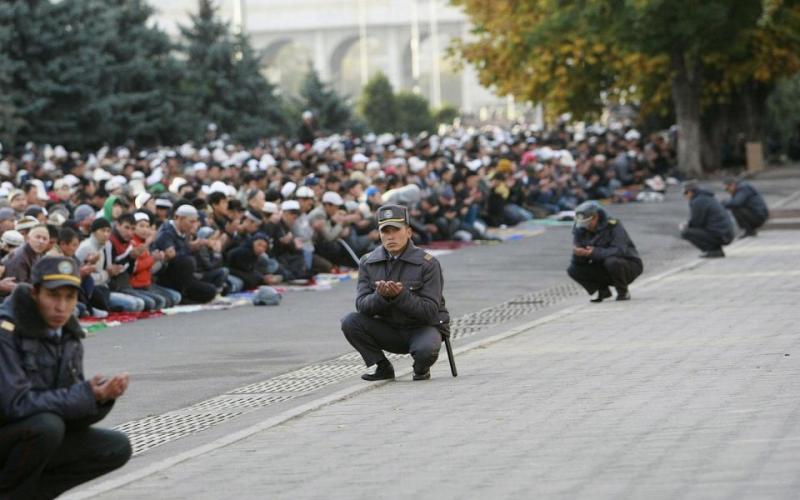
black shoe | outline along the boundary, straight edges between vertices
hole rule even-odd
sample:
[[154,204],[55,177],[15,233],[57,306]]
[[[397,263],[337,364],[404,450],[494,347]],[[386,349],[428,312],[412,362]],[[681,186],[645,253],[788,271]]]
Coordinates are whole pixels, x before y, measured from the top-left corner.
[[626,301],[631,299],[631,295],[628,289],[619,290],[619,288],[617,291],[617,295],[616,300],[619,301]]
[[424,373],[414,373],[413,378],[414,381],[425,380],[429,380],[431,377],[430,370],[429,370]]
[[707,251],[701,254],[700,257],[703,258],[721,258],[725,257],[725,255],[724,251],[720,248],[721,249]]
[[749,230],[745,230],[740,236],[740,240],[741,239],[749,237],[754,237],[757,235],[757,231],[754,229],[747,229]]
[[601,289],[598,292],[598,296],[595,298],[590,300],[590,302],[597,303],[599,303],[606,299],[611,297],[613,295],[612,294],[608,287]]
[[394,379],[395,375],[393,367],[388,360],[383,360],[377,364],[376,369],[374,373],[366,373],[361,376],[362,379],[368,381],[373,381]]

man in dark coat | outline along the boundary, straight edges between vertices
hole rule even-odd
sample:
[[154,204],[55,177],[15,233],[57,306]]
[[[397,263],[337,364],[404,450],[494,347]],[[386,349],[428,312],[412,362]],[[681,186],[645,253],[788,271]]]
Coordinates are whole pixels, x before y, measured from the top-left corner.
[[382,245],[360,259],[355,313],[351,313],[342,320],[342,329],[346,338],[361,355],[367,366],[377,365],[375,372],[362,375],[363,379],[368,381],[394,378],[394,369],[382,351],[404,354],[409,352],[414,360],[414,380],[426,380],[430,378],[430,368],[437,359],[443,335],[449,335],[449,316],[442,293],[443,281],[441,268],[436,258],[413,245],[407,208],[397,205],[385,205],[378,209],[378,222]]
[[590,301],[598,303],[612,296],[609,286],[614,286],[617,292],[616,300],[621,301],[630,300],[629,285],[643,272],[643,264],[635,246],[619,219],[609,218],[604,210],[593,200],[577,206],[575,213],[575,225],[573,231],[573,254],[571,264],[567,271],[570,277],[583,286],[590,295],[599,294]]
[[737,181],[734,177],[728,177],[723,182],[726,190],[732,197],[723,203],[723,206],[730,211],[737,223],[744,231],[742,237],[746,237],[755,236],[758,228],[764,224],[769,216],[769,212],[765,200],[757,190],[750,184],[742,180]]
[[731,220],[724,208],[711,192],[702,188],[694,181],[687,181],[684,186],[684,195],[689,200],[690,212],[690,217],[688,222],[680,226],[681,237],[699,248],[703,252],[700,257],[707,258],[717,258],[726,256],[721,247],[730,243],[734,238],[734,228]]
[[121,374],[107,379],[99,375],[86,382],[83,375],[83,331],[73,314],[81,282],[77,263],[70,257],[45,256],[35,264],[32,271],[32,285],[21,283],[0,309],[0,499],[54,498],[65,491],[120,467],[130,459],[131,449],[128,438],[119,432],[90,427],[106,416],[117,398],[124,393],[128,385],[128,374]]
[[165,222],[159,229],[153,245],[154,249],[164,251],[167,265],[158,275],[159,284],[166,287],[179,291],[182,296],[195,303],[207,303],[214,299],[217,293],[217,287],[213,284],[195,277],[197,269],[197,262],[193,254],[194,249],[207,244],[205,241],[191,240],[191,234],[198,220],[198,212],[193,206],[184,204],[178,207],[172,220]]

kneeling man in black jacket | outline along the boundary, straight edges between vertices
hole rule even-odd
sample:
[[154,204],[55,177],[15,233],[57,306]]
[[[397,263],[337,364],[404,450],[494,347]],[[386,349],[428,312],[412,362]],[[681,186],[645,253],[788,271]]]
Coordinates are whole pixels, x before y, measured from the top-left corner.
[[128,385],[128,374],[123,374],[108,378],[97,376],[86,382],[83,375],[83,330],[73,315],[81,283],[77,261],[69,257],[46,256],[33,265],[31,281],[33,285],[20,284],[0,308],[0,499],[54,498],[65,491],[120,467],[131,457],[131,446],[126,435],[119,432],[90,427],[108,414],[116,399],[124,393]]
[[588,201],[578,206],[575,211],[575,225],[573,231],[573,254],[571,264],[567,271],[570,277],[583,286],[590,295],[598,293],[592,302],[600,302],[612,296],[609,286],[615,286],[617,293],[616,299],[620,301],[629,300],[631,296],[628,287],[643,271],[643,265],[635,246],[619,220],[608,217],[604,210],[595,201]]

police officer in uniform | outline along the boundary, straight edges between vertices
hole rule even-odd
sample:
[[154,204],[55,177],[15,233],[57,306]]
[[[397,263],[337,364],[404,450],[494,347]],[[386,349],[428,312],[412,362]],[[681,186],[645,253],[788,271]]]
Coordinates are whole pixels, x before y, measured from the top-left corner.
[[769,212],[766,202],[760,193],[750,184],[743,180],[737,180],[733,177],[726,177],[723,182],[726,190],[732,197],[728,200],[723,202],[723,206],[730,211],[739,226],[743,231],[742,237],[747,237],[756,236],[758,230],[767,220],[769,216]]
[[411,240],[412,231],[410,227],[408,209],[399,205],[384,205],[378,209],[378,223],[382,245],[360,259],[356,304],[357,312],[351,313],[342,320],[342,330],[347,340],[361,355],[367,366],[378,365],[373,373],[365,373],[362,378],[369,381],[394,378],[394,368],[382,351],[402,354],[410,353],[414,360],[414,380],[426,380],[430,378],[430,368],[437,359],[443,335],[449,335],[449,316],[442,293],[443,277],[439,262],[431,255],[416,247]]
[[685,197],[689,200],[690,216],[688,221],[679,225],[681,237],[691,243],[702,251],[701,258],[717,258],[726,257],[722,247],[731,243],[734,238],[734,227],[730,218],[722,205],[715,197],[713,193],[701,187],[696,181],[690,180],[685,183],[683,188]]
[[125,465],[132,454],[128,437],[119,432],[94,428],[93,424],[106,416],[117,398],[124,393],[128,385],[128,375],[123,374],[108,378],[97,376],[86,382],[83,376],[83,331],[73,314],[81,282],[77,262],[68,257],[46,256],[33,265],[31,280],[33,285],[20,284],[0,308],[0,499],[53,498],[67,490]]
[[578,206],[575,211],[575,225],[573,231],[574,248],[571,264],[567,271],[570,277],[583,286],[590,295],[597,294],[590,302],[600,302],[612,296],[609,286],[614,286],[617,292],[616,300],[621,301],[630,300],[631,296],[628,287],[643,271],[643,265],[636,248],[620,221],[613,218],[609,218],[603,209],[595,202],[589,201]]

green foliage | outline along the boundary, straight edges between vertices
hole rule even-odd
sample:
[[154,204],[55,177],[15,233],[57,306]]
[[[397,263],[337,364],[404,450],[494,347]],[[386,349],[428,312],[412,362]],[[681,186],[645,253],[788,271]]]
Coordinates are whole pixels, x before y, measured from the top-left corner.
[[[459,41],[453,49],[461,58],[475,65],[482,83],[495,86],[501,94],[511,94],[520,99],[543,103],[550,118],[569,111],[578,119],[595,119],[610,102],[621,101],[638,105],[645,114],[674,112],[681,128],[692,139],[679,142],[679,157],[690,161],[689,170],[698,168],[697,157],[685,154],[687,145],[699,143],[696,134],[698,121],[714,121],[721,114],[707,112],[722,105],[749,109],[749,115],[742,123],[757,124],[767,91],[779,79],[800,71],[800,3],[795,0],[711,0],[700,2],[692,0],[529,0],[522,2],[510,0],[451,0],[464,7],[474,26],[470,41]],[[747,135],[752,136],[757,127],[750,126]],[[721,127],[711,123],[708,128]]]
[[313,112],[323,133],[341,132],[352,126],[352,110],[346,101],[320,79],[319,75],[314,68],[310,68],[301,86],[300,95],[301,99],[299,107],[303,110],[309,110]]
[[164,33],[151,23],[153,10],[146,0],[90,0],[28,1],[0,2],[0,139],[7,148],[29,141],[64,145],[71,149],[85,149],[106,143],[119,144],[132,139],[142,145],[162,143],[173,144],[192,138],[201,138],[206,123],[213,122],[236,139],[251,143],[262,136],[285,131],[286,122],[283,103],[275,96],[273,88],[260,73],[261,60],[245,37],[232,34],[228,25],[218,19],[215,5],[209,0],[202,0],[190,26],[181,29],[186,42],[183,55]]
[[434,119],[430,110],[428,101],[425,97],[409,92],[400,92],[395,95],[395,99],[397,110],[397,119],[395,130],[416,134],[423,131],[432,131],[435,125]]
[[392,132],[396,130],[398,115],[397,105],[391,84],[383,73],[377,73],[364,87],[359,105],[359,112],[366,121],[369,127],[372,131],[377,133]]
[[434,120],[436,124],[452,124],[460,115],[459,110],[454,106],[446,104],[434,112]]
[[768,100],[768,127],[772,135],[778,139],[782,148],[786,150],[800,127],[800,73],[779,82],[774,91]]
[[141,0],[64,0],[60,2],[5,2],[0,9],[0,86],[3,97],[0,101],[0,134],[12,143],[28,141],[64,144],[72,148],[83,148],[109,142],[119,143],[131,138],[146,143],[156,142],[164,135],[175,130],[175,111],[166,87],[180,75],[177,63],[170,54],[172,46],[165,34],[146,24],[154,11]]
[[217,8],[211,0],[199,0],[199,12],[191,17],[192,25],[179,28],[186,42],[184,49],[187,56],[187,74],[182,86],[186,95],[190,97],[195,126],[192,136],[199,137],[207,123],[216,123],[221,130],[244,142],[253,142],[264,136],[279,133],[287,126],[282,104],[274,93],[274,88],[259,72],[261,64],[260,55],[254,51],[247,37],[243,35],[232,35],[228,24],[219,19]]

